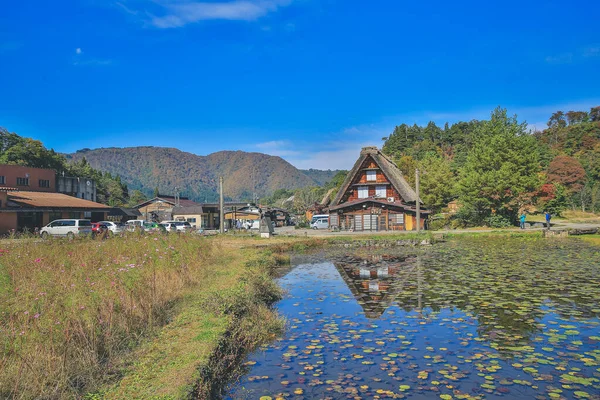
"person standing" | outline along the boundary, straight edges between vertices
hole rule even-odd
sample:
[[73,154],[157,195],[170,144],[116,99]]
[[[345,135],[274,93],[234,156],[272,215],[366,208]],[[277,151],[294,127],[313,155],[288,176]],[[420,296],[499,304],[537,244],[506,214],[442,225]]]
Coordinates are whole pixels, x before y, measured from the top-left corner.
[[520,229],[525,229],[525,223],[526,217],[525,212],[523,212],[520,217]]
[[546,223],[548,231],[549,229],[550,231],[550,224],[551,216],[550,212],[546,212],[545,215]]

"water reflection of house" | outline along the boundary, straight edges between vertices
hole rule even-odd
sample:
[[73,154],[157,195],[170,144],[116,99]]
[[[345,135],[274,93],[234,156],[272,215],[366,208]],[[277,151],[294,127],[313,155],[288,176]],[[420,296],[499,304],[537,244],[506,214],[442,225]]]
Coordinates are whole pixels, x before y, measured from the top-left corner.
[[[416,207],[417,195],[404,178],[401,172],[391,160],[375,147],[364,147],[352,170],[348,174],[338,193],[329,208],[330,220],[330,226],[335,229],[360,231],[369,230],[376,231],[399,230],[416,230]],[[419,224],[424,229],[424,221],[430,212],[422,210]]]
[[394,301],[397,295],[403,288],[407,281],[402,277],[413,272],[414,258],[402,258],[377,255],[366,258],[354,256],[346,256],[333,262],[336,268],[364,311],[367,318],[372,319],[378,319]]

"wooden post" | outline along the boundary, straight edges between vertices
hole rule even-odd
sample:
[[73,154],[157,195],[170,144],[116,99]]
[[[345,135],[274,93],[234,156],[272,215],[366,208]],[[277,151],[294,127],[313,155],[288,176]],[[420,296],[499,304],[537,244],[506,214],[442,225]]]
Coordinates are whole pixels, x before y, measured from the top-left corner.
[[224,206],[223,185],[223,179],[222,175],[219,179],[219,183],[220,201],[220,208],[219,213],[220,221],[220,225],[219,229],[220,233],[224,233]]
[[415,172],[416,194],[417,197],[416,202],[416,220],[417,218],[416,225],[416,231],[419,232],[420,230],[420,201],[419,184],[420,186],[419,179],[419,171],[417,168]]

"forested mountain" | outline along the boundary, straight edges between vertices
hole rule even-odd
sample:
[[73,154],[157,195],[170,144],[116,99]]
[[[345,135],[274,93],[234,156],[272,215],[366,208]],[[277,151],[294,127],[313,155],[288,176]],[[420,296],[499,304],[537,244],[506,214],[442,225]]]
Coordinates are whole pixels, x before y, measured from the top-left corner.
[[585,211],[600,211],[600,106],[588,111],[556,112],[549,118],[546,130],[530,133],[525,122],[519,122],[516,116],[508,116],[506,110],[499,108],[492,112],[489,120],[461,122],[441,127],[432,122],[425,126],[403,124],[396,127],[389,137],[384,138],[383,151],[392,157],[410,182],[414,183],[415,170],[419,168],[421,172],[421,196],[426,206],[434,211],[440,211],[449,201],[457,199],[461,208],[456,218],[464,224],[485,224],[495,226],[514,224],[517,214],[523,210],[546,210],[556,214],[568,207]]
[[281,158],[259,153],[250,153],[239,151],[223,151],[204,156],[199,156],[172,148],[152,147],[134,147],[130,148],[104,148],[92,150],[86,149],[67,155],[68,160],[76,162],[85,158],[92,167],[119,176],[132,189],[137,189],[150,196],[157,187],[160,193],[173,194],[177,188],[182,196],[186,196],[198,201],[216,201],[218,197],[218,176],[224,176],[224,191],[227,198],[238,200],[251,200],[254,193],[260,197],[271,195],[276,189],[293,189],[318,185],[316,181],[303,173]]
[[324,186],[330,182],[341,170],[320,170],[311,168],[307,170],[299,170],[303,173],[314,180],[318,184],[321,186]]

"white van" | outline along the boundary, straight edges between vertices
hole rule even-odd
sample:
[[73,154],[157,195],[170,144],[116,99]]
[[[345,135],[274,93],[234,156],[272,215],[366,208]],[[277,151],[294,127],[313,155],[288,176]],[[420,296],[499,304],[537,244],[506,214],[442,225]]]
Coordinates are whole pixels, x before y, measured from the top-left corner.
[[329,221],[328,217],[324,218],[319,218],[317,219],[310,225],[312,229],[328,229],[329,227]]
[[310,222],[310,226],[312,227],[312,224],[316,222],[317,220],[325,218],[327,219],[329,218],[329,214],[316,214],[318,215],[313,215]]
[[65,236],[69,238],[72,238],[76,236],[91,235],[92,233],[92,225],[90,220],[82,219],[57,219],[40,229],[40,236],[45,239],[49,236]]
[[128,220],[126,224],[126,230],[132,232],[138,230],[143,230],[144,228],[144,220]]

